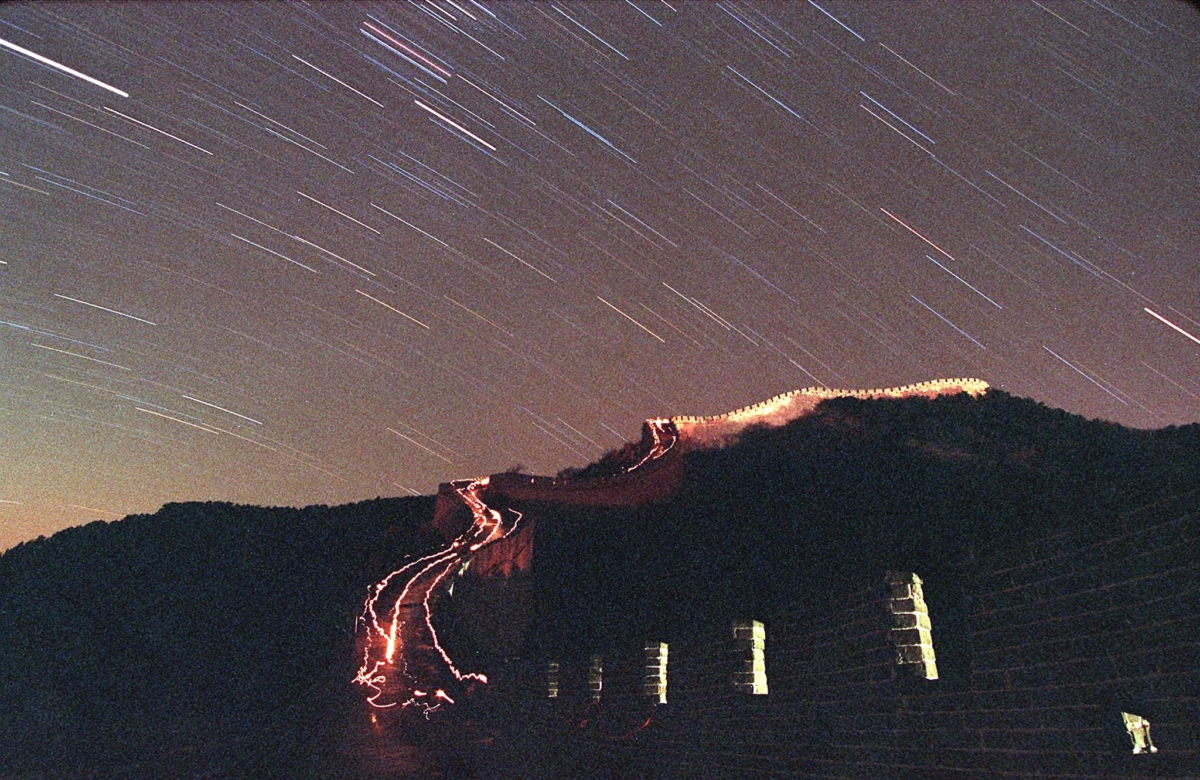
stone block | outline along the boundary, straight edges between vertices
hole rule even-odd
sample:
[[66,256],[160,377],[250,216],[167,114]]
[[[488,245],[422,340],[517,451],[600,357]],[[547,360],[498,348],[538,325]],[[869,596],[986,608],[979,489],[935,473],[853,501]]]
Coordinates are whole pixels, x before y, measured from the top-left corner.
[[767,692],[767,679],[764,671],[758,671],[747,673],[734,673],[732,679],[735,689],[742,692],[758,695],[765,695]]
[[897,647],[897,664],[913,664],[936,660],[932,646],[926,645],[908,645]]
[[928,609],[926,603],[922,597],[918,596],[914,596],[910,598],[892,599],[888,607],[892,613],[928,613]]
[[755,651],[761,652],[765,650],[765,638],[757,637],[751,638],[744,638],[732,640],[735,651],[740,654]]
[[655,642],[644,645],[645,661],[643,672],[643,694],[657,698],[658,703],[666,703],[667,681],[668,647],[667,643]]
[[919,627],[914,628],[898,629],[892,629],[890,633],[892,641],[898,646],[911,645],[932,645],[931,631],[927,628]]
[[934,680],[938,679],[938,674],[935,660],[931,658],[922,662],[911,664],[907,664],[901,668],[910,670],[913,675],[919,678],[929,680]]
[[766,634],[761,631],[757,631],[752,628],[735,628],[731,636],[735,639],[763,638]]
[[762,621],[738,619],[732,622],[733,642],[733,650],[736,656],[732,678],[735,689],[740,692],[752,694],[763,694],[767,693],[765,661],[766,631]]
[[923,595],[920,585],[904,584],[895,584],[889,586],[889,597],[892,599],[901,599],[906,598],[919,597]]
[[732,629],[734,639],[753,638],[765,640],[766,633],[764,624],[760,621],[754,620],[739,620],[733,620]]
[[893,597],[888,602],[890,622],[889,638],[896,647],[896,664],[907,667],[906,672],[925,679],[937,679],[937,675],[928,609],[923,597],[921,580],[915,573],[899,572],[887,572],[885,579]]
[[593,655],[589,666],[587,679],[589,692],[593,701],[600,701],[603,687],[603,657],[599,655]]
[[923,584],[921,578],[914,573],[910,572],[887,571],[885,574],[885,580],[889,585],[900,584],[914,584],[919,585]]
[[892,625],[894,629],[922,628],[927,630],[931,629],[930,619],[927,614],[916,612],[911,612],[907,613],[892,613]]

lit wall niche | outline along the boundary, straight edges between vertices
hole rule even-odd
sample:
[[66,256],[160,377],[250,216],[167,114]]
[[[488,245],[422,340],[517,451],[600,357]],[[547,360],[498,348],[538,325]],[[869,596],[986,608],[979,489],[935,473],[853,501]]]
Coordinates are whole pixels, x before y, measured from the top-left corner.
[[733,675],[733,683],[736,690],[743,693],[758,695],[766,695],[768,691],[765,663],[765,647],[766,637],[764,624],[760,621],[755,620],[735,619],[732,625],[734,647],[737,658],[736,665]]
[[1122,718],[1133,745],[1132,754],[1148,753],[1154,753],[1158,750],[1153,744],[1150,737],[1150,722],[1138,715],[1122,712]]
[[601,695],[603,684],[603,656],[594,654],[591,658],[588,674],[588,686],[592,702],[598,702],[601,700]]
[[643,695],[654,698],[658,704],[665,704],[667,700],[667,676],[668,644],[660,642],[648,642],[645,646],[645,663],[643,681]]
[[916,677],[928,680],[938,679],[938,675],[931,633],[931,624],[922,591],[922,580],[913,572],[887,572],[886,578],[890,591],[889,607],[890,617],[890,637],[896,647],[898,665],[911,671]]

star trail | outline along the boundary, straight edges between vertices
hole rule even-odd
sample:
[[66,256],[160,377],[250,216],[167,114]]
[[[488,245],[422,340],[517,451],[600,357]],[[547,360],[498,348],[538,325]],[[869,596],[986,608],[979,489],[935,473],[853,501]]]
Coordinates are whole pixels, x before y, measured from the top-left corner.
[[850,3],[643,0],[535,3],[414,0],[410,2],[3,4],[0,14],[0,549],[62,528],[191,499],[297,505],[433,492],[439,483],[522,466],[541,474],[584,463],[636,436],[644,418],[724,412],[798,387],[885,387],[945,376],[977,376],[1002,389],[1083,415],[1149,428],[1200,420],[1200,15],[1191,4],[1158,2]]

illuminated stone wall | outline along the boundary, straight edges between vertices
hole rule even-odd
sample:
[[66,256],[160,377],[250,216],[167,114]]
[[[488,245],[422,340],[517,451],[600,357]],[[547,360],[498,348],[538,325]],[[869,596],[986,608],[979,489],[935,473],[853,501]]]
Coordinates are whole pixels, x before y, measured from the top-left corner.
[[[652,777],[1043,778],[1192,778],[1200,767],[1200,616],[1200,494],[1130,514],[1115,534],[1061,533],[1017,545],[988,559],[965,561],[933,577],[911,572],[883,572],[824,594],[819,607],[766,622],[742,621],[744,649],[760,649],[770,678],[769,694],[749,697],[734,681],[727,623],[698,626],[694,636],[671,638],[667,683],[670,704],[646,710],[643,683],[633,677],[604,686],[609,709],[580,720],[579,697],[555,700],[530,721],[526,737],[565,749],[604,776],[617,770]],[[561,742],[561,722],[584,722],[569,744]],[[930,672],[949,642],[956,649],[935,678]],[[630,640],[627,654],[632,664],[642,646]],[[929,648],[899,653],[898,647]]]
[[781,426],[810,412],[823,400],[849,397],[861,399],[923,397],[931,398],[962,393],[976,396],[988,390],[988,384],[981,380],[969,378],[935,380],[892,388],[850,390],[815,387],[792,391],[728,413],[714,416],[678,416],[669,418],[679,432],[682,451],[719,446],[750,426]]
[[932,680],[938,678],[928,608],[923,596],[922,581],[917,574],[909,572],[888,572],[886,579],[889,590],[888,608],[891,619],[890,637],[897,650],[897,664],[911,670],[914,675],[922,679]]

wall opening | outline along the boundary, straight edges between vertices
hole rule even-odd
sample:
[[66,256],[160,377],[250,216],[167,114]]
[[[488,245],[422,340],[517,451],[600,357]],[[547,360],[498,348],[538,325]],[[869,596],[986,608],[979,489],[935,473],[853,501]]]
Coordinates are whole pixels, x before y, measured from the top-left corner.
[[938,675],[927,606],[923,598],[922,581],[915,573],[888,571],[886,577],[890,593],[888,604],[890,616],[890,637],[897,649],[897,665],[922,679],[931,680],[938,679]]
[[1158,750],[1153,744],[1150,737],[1150,722],[1138,715],[1122,712],[1122,718],[1133,745],[1132,754],[1148,753],[1154,753]]
[[660,642],[647,642],[644,649],[645,659],[643,682],[643,695],[654,698],[657,704],[665,704],[667,700],[667,678],[668,644]]
[[558,698],[560,685],[559,678],[560,664],[556,661],[548,661],[546,669],[546,689],[548,698]]
[[733,676],[734,689],[745,694],[766,695],[768,691],[765,663],[765,648],[766,636],[764,624],[756,620],[734,619],[732,626],[734,647],[737,658]]
[[601,700],[601,695],[603,684],[603,655],[592,655],[591,658],[588,673],[588,687],[592,702],[598,702]]

